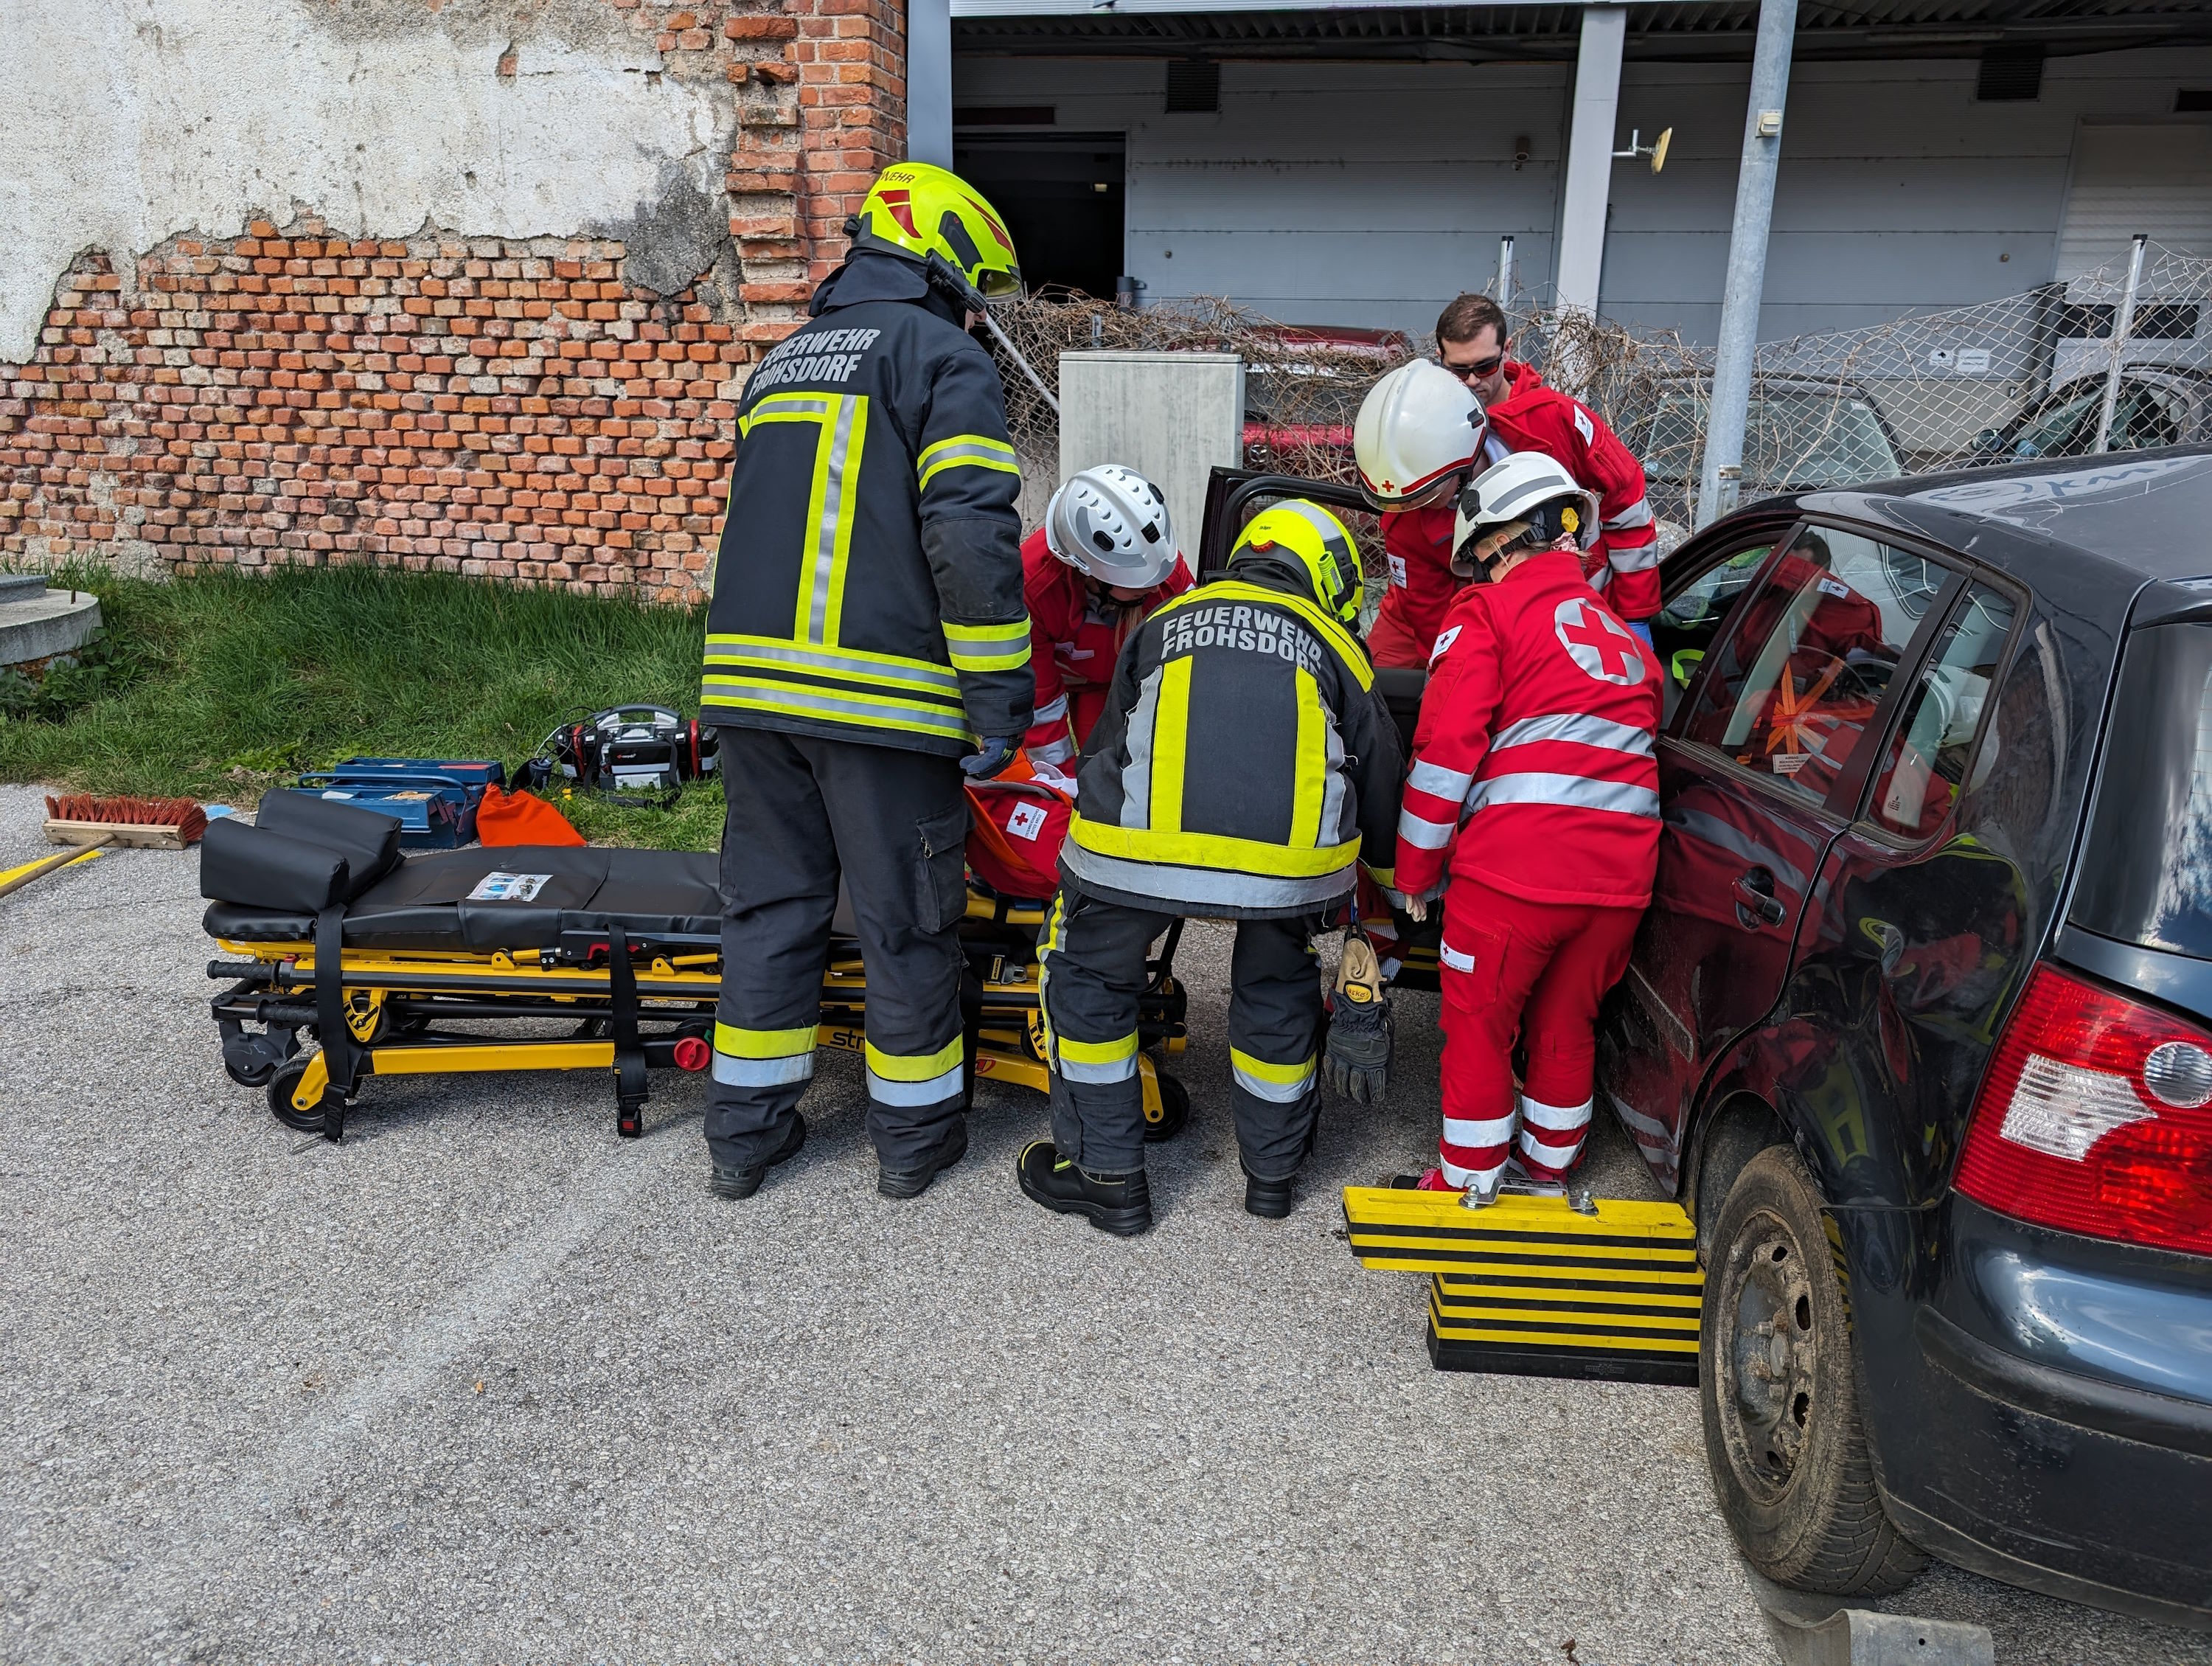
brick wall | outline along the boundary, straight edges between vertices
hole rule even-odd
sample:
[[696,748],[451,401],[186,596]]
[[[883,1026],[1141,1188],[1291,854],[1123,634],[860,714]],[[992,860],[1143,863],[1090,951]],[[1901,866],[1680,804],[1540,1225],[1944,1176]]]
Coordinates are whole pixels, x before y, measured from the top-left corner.
[[624,244],[599,237],[483,238],[456,231],[398,239],[335,236],[310,212],[287,227],[257,222],[235,238],[178,237],[134,258],[93,252],[61,277],[33,361],[0,367],[0,557],[37,565],[83,556],[179,570],[357,560],[684,600],[697,595],[721,517],[734,408],[746,366],[796,324],[811,283],[842,256],[842,221],[902,142],[902,13],[882,0],[790,0],[780,9],[606,0],[654,34],[665,74],[714,78],[731,88],[739,124],[726,177],[732,248],[681,293],[663,295],[623,282]]

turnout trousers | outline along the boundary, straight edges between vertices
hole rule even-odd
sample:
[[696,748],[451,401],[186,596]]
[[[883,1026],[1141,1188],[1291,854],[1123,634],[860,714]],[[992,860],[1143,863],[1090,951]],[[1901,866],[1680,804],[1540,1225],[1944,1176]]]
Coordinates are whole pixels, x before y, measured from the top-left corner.
[[852,908],[866,974],[867,1129],[885,1169],[911,1169],[935,1156],[955,1134],[965,1097],[957,927],[966,907],[964,844],[969,816],[956,761],[890,747],[724,726],[719,741],[728,807],[720,859],[722,974],[705,1130],[714,1163],[724,1168],[751,1167],[778,1149],[813,1068],[823,979],[841,875]]
[[[1516,1144],[1522,1165],[1537,1178],[1559,1180],[1578,1161],[1592,1116],[1595,1020],[1601,1000],[1626,970],[1643,908],[1535,903],[1459,876],[1449,891],[1441,948],[1443,1128],[1438,1163],[1450,1186],[1492,1188]],[[1516,1094],[1510,1056],[1517,1032],[1528,1058],[1522,1090]]]
[[[1146,952],[1176,916],[1087,897],[1064,884],[1052,907],[1040,947],[1041,1000],[1045,1022],[1054,1139],[1059,1154],[1095,1175],[1130,1174],[1144,1168],[1142,1091],[1139,1070],[1139,999],[1146,982]],[[1244,1168],[1262,1180],[1285,1179],[1298,1168],[1310,1147],[1319,1107],[1317,1045],[1324,1005],[1310,939],[1322,923],[1318,916],[1237,921],[1229,1018],[1234,1122]]]

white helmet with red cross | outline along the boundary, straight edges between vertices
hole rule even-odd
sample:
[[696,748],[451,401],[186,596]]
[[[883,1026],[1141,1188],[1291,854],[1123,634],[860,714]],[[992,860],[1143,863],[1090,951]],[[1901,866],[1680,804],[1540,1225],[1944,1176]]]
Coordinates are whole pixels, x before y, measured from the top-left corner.
[[1482,454],[1486,421],[1484,407],[1462,381],[1431,361],[1415,360],[1390,371],[1369,391],[1354,424],[1354,452],[1363,491],[1377,510],[1404,510],[1434,502],[1449,493],[1461,473],[1476,465]]

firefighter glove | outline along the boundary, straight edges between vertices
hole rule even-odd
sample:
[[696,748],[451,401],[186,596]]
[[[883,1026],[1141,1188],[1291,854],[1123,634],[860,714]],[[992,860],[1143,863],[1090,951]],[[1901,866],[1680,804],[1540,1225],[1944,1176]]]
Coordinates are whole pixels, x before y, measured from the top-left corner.
[[1368,939],[1356,933],[1347,936],[1336,982],[1330,1001],[1329,1029],[1322,1066],[1331,1085],[1340,1096],[1363,1104],[1381,1104],[1387,1088],[1393,1041],[1392,1012],[1377,959]]
[[961,758],[961,768],[969,776],[978,779],[991,779],[1001,774],[1009,765],[1020,749],[1023,736],[985,738],[981,744],[981,750]]

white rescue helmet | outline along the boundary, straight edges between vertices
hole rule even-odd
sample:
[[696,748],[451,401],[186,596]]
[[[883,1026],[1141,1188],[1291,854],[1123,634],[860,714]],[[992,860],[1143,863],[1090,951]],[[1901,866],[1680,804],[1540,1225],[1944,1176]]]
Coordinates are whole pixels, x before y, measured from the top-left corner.
[[1106,586],[1134,590],[1151,590],[1167,578],[1179,558],[1167,504],[1158,488],[1134,470],[1121,465],[1103,465],[1073,474],[1054,494],[1048,506],[1043,526],[1048,546],[1054,556]]
[[1512,454],[1479,475],[1459,496],[1451,547],[1455,570],[1470,572],[1468,543],[1519,526],[1522,534],[1480,558],[1483,564],[1522,541],[1537,549],[1547,548],[1564,536],[1571,536],[1578,548],[1587,548],[1599,532],[1599,502],[1556,459],[1543,453],[1524,452]]
[[1368,392],[1353,425],[1355,457],[1363,492],[1378,510],[1402,510],[1437,502],[1449,491],[1455,476],[1479,463],[1487,424],[1484,406],[1461,380],[1431,361],[1414,360],[1389,372]]

